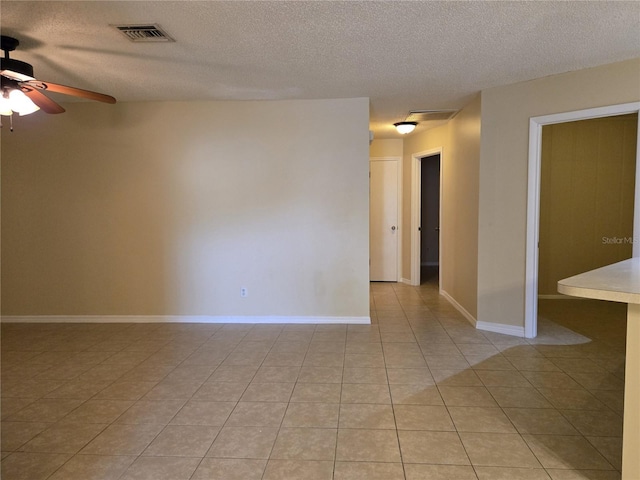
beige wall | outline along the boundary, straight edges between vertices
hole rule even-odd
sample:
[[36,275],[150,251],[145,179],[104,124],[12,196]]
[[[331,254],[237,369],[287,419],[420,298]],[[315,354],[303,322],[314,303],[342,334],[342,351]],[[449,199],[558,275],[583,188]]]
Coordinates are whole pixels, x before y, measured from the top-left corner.
[[631,102],[640,100],[640,59],[638,59],[486,90],[482,92],[482,134],[480,166],[478,265],[478,320],[522,328],[524,324],[526,204],[528,156],[528,130],[530,117]]
[[374,139],[370,145],[370,157],[401,157],[403,154],[403,139]]
[[409,278],[411,270],[411,161],[413,154],[442,147],[441,170],[442,182],[441,199],[441,261],[440,268],[442,277],[441,288],[472,316],[476,317],[477,295],[477,276],[478,252],[477,248],[478,222],[478,180],[480,164],[480,120],[481,102],[479,95],[445,125],[406,137],[404,146],[403,255],[403,278]]
[[543,295],[557,295],[557,281],[632,257],[632,246],[638,116],[633,114],[562,123],[544,126],[542,137],[540,196],[538,294]]
[[[39,114],[17,119],[14,133],[2,130],[2,304],[4,315],[207,315],[368,316],[368,99],[337,100],[261,102],[204,102],[124,103],[113,106],[85,103],[68,104],[66,114],[55,116]],[[240,299],[240,287],[248,287],[249,297]]]

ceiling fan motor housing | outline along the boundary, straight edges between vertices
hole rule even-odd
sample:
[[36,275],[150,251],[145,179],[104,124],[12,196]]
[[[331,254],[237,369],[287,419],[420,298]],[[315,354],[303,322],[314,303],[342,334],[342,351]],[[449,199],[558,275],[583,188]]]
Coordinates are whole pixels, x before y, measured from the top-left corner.
[[33,67],[28,63],[13,59],[9,58],[0,58],[0,65],[1,63],[0,69],[1,71],[8,70],[32,77],[33,77]]

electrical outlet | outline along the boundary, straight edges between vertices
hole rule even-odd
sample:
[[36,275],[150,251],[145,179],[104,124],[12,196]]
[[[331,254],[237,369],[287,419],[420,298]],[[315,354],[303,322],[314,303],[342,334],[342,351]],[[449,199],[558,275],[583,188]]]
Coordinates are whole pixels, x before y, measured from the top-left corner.
[[248,295],[248,289],[245,287],[241,287],[240,292],[240,296],[243,297],[247,297]]

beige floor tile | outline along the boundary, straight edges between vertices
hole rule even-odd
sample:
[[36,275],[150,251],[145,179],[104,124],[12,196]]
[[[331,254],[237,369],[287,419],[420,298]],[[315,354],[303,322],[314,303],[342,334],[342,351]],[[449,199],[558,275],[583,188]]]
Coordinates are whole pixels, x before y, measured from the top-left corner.
[[[397,353],[385,353],[385,365],[389,368],[426,368],[427,364],[421,352],[415,353],[403,353],[399,352]],[[407,343],[402,345],[408,345]]]
[[[263,363],[264,366],[302,366],[305,356],[307,347],[304,344],[304,350],[300,351],[284,351],[280,350],[272,351],[267,355]],[[286,348],[282,346],[279,348]]]
[[426,386],[436,384],[428,368],[388,368],[387,373],[390,385],[401,384],[422,385]]
[[282,425],[284,427],[306,427],[329,428],[338,428],[339,409],[340,405],[337,403],[306,403],[289,403]]
[[219,427],[186,425],[169,425],[164,428],[142,454],[146,456],[175,456],[204,457],[214,440],[220,429]]
[[270,456],[271,459],[304,460],[334,460],[336,448],[336,429],[302,428],[282,428],[278,434],[276,441]]
[[301,370],[301,366],[261,366],[256,373],[252,381],[262,383],[293,383],[297,380]]
[[584,437],[580,436],[540,435],[523,435],[524,439],[544,467],[554,469],[587,469],[602,470],[613,469],[613,467]]
[[53,423],[37,422],[2,422],[0,427],[1,441],[1,449],[5,452],[9,452],[17,450],[34,437],[51,425]]
[[546,469],[552,480],[621,480],[621,473],[616,471],[592,470],[577,470],[555,469]]
[[86,424],[58,423],[51,426],[23,446],[21,450],[32,452],[55,453],[76,453],[80,450],[108,426],[104,424]]
[[508,358],[511,364],[519,371],[560,371],[559,367],[553,362],[547,358],[534,356],[510,356]]
[[439,386],[483,386],[483,384],[476,372],[470,369],[463,370],[459,369],[449,370],[438,370],[432,369],[431,373],[435,382]]
[[581,388],[581,386],[568,375],[563,372],[554,372],[544,371],[540,372],[534,371],[523,371],[522,373],[529,381],[532,385],[538,388]]
[[239,402],[227,421],[226,426],[242,426],[247,427],[270,426],[280,426],[287,407],[287,403],[265,402]]
[[225,426],[218,435],[206,457],[227,458],[239,458],[268,459],[278,432],[278,428],[268,427],[233,427]]
[[368,354],[346,354],[345,359],[344,366],[349,368],[358,367],[384,368],[385,364],[385,359],[381,351],[380,353]]
[[115,422],[117,424],[151,424],[164,425],[168,424],[183,406],[187,402],[182,399],[180,400],[165,400],[153,401],[141,400],[137,402],[119,417]]
[[466,451],[473,465],[478,466],[521,467],[534,468],[541,468],[540,464],[520,435],[516,434],[494,433],[471,433],[461,432],[460,436]]
[[0,467],[0,477],[6,480],[45,480],[56,470],[66,462],[72,456],[68,454],[37,453],[29,452],[14,452],[2,460]]
[[612,466],[618,470],[621,470],[622,466],[622,437],[598,437],[588,436],[587,439],[609,462]]
[[363,462],[336,462],[333,480],[405,480],[402,463],[385,463]]
[[389,386],[391,393],[392,401],[394,405],[399,405],[403,404],[410,405],[443,405],[444,403],[439,391],[436,385],[392,384]]
[[500,355],[496,355],[487,357],[486,355],[465,355],[465,358],[473,370],[515,370],[515,367],[511,364],[507,358]]
[[622,436],[622,417],[616,413],[609,410],[562,410],[560,411],[581,434],[589,436],[613,436],[617,437]]
[[606,409],[606,406],[591,393],[585,389],[544,388],[538,388],[542,394],[555,408],[562,409],[589,410],[599,410]]
[[192,397],[192,400],[198,401],[221,402],[237,402],[241,397],[247,387],[247,383],[217,382],[205,382]]
[[43,398],[34,402],[6,419],[11,422],[15,421],[22,422],[45,422],[52,423],[57,421],[64,417],[82,404],[82,400],[74,399],[65,399]]
[[403,462],[408,463],[445,464],[466,465],[470,463],[459,437],[457,433],[452,432],[408,431],[399,431],[398,434]]
[[309,480],[332,480],[333,476],[333,461],[311,461],[289,460],[274,460],[269,461],[262,480],[298,480],[302,479]]
[[323,367],[303,366],[300,370],[298,378],[298,383],[320,383],[324,384],[329,383],[342,383],[343,377],[343,367]]
[[339,429],[336,459],[338,461],[375,462],[400,462],[400,454],[398,446],[398,440],[396,432],[392,430],[343,429]]
[[405,464],[406,480],[477,480],[473,467],[469,466],[443,465]]
[[442,406],[414,405],[394,405],[395,418],[398,430],[419,430],[442,431],[455,431],[454,425],[446,407]]
[[293,393],[289,402],[340,403],[342,385],[338,383],[330,383],[326,384],[318,383],[296,383]]
[[344,364],[344,355],[333,352],[313,351],[311,350],[307,352],[302,366],[321,367],[342,367]]
[[144,450],[154,439],[163,428],[161,425],[117,425],[115,424],[108,427],[81,450],[80,454],[111,455],[140,455]]
[[291,396],[295,383],[256,383],[254,380],[247,388],[241,398],[241,402],[288,402]]
[[135,401],[125,400],[88,400],[63,418],[65,422],[82,423],[100,423],[107,424],[112,422],[131,407]]
[[394,411],[391,405],[381,404],[340,404],[339,428],[346,428],[381,429],[395,429]]
[[505,408],[504,411],[515,426],[519,433],[560,435],[577,435],[578,431],[555,409],[547,409],[535,408],[531,409],[525,408]]
[[489,387],[488,389],[492,396],[500,407],[506,408],[510,407],[533,408],[551,408],[552,404],[539,393],[537,389],[533,388],[507,387]]
[[440,385],[438,388],[446,406],[458,406],[460,407],[473,406],[492,407],[497,405],[494,399],[485,386],[452,386]]
[[266,464],[266,460],[240,459],[229,459],[205,458],[199,465],[190,480],[261,480]]
[[119,479],[123,472],[129,467],[136,457],[132,456],[116,456],[94,455],[77,455],[72,458],[51,476],[49,480],[115,480]]
[[387,378],[387,372],[385,368],[355,367],[345,367],[343,374],[343,383],[353,383],[376,384],[381,384],[385,385],[388,383]]
[[391,403],[391,399],[388,385],[380,384],[347,384],[345,383],[342,388],[341,403],[368,403],[389,404]]
[[470,368],[470,365],[467,361],[463,355],[434,356],[429,355],[425,357],[427,364],[430,369],[438,370],[459,369],[463,369]]
[[128,381],[115,382],[95,395],[94,399],[134,400],[138,400],[147,393],[155,386],[157,382],[134,382]]
[[[490,387],[531,387],[531,385],[525,376],[521,373],[517,371],[503,371],[481,370],[477,370],[476,372],[485,386]],[[532,372],[524,372],[524,374]]]
[[221,382],[244,383],[248,384],[253,378],[258,370],[258,367],[246,366],[219,366],[207,380],[209,382]]
[[138,457],[122,476],[120,480],[189,480],[200,462],[200,458],[174,457]]
[[497,433],[516,433],[516,430],[511,422],[500,408],[488,407],[448,407],[450,413],[456,428],[458,432],[474,432]]
[[550,480],[550,477],[544,469],[519,468],[495,467],[475,467],[477,475],[479,480]]
[[212,402],[188,401],[170,422],[173,425],[197,425],[220,426],[224,425],[236,405],[236,402]]

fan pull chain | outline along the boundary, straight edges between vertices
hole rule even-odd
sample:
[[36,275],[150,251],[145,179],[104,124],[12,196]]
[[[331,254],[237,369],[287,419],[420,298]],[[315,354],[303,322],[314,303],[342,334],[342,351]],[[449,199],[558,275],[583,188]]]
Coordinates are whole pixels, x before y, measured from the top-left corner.
[[[9,114],[10,124],[10,132],[12,132],[14,131],[13,126],[13,114],[11,114],[10,116]],[[0,128],[2,128],[4,126],[1,119],[2,116],[0,116]]]

